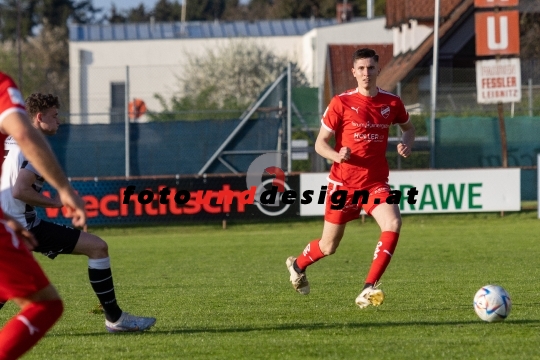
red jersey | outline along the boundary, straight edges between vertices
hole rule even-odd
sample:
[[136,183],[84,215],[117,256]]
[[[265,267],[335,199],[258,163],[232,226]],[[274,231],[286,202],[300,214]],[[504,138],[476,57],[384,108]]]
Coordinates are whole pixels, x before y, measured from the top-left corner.
[[336,141],[335,150],[339,152],[342,147],[349,147],[351,151],[350,159],[343,163],[333,163],[329,177],[331,182],[351,188],[367,188],[376,183],[387,183],[389,171],[386,155],[389,127],[394,124],[403,124],[409,121],[409,115],[406,110],[403,103],[399,97],[383,90],[379,89],[377,95],[373,97],[365,96],[359,93],[357,89],[353,89],[333,97],[321,120],[323,127],[334,134]]
[[[19,90],[12,79],[7,75],[1,72],[0,73],[0,124],[10,114],[14,112],[20,112],[26,114],[24,100]],[[7,135],[0,132],[0,139],[3,149],[5,140]],[[3,161],[3,155],[1,158],[0,166]],[[0,215],[4,215],[3,214],[0,209]]]

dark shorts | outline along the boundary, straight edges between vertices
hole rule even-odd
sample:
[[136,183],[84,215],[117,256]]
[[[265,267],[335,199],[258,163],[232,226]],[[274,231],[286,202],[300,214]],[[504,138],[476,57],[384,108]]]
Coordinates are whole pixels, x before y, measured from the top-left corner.
[[30,229],[31,232],[35,237],[39,245],[32,251],[39,252],[53,260],[58,254],[71,254],[73,251],[77,243],[81,233],[81,231],[73,228],[42,220],[38,225]]

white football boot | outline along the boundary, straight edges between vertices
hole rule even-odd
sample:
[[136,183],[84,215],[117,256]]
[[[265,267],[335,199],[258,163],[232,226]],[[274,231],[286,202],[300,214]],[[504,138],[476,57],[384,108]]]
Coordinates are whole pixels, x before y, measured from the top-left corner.
[[301,273],[297,273],[293,265],[296,259],[295,257],[291,256],[286,261],[286,265],[288,270],[290,274],[290,280],[294,289],[299,293],[303,295],[307,295],[310,291],[310,287],[305,272]]
[[383,291],[377,288],[381,285],[377,284],[374,286],[370,286],[364,289],[358,296],[355,301],[356,305],[363,309],[369,306],[369,305],[378,306],[382,304],[384,300],[385,295]]
[[156,319],[152,317],[140,317],[132,315],[126,312],[122,312],[121,317],[114,323],[107,321],[105,322],[107,331],[112,333],[117,332],[132,332],[143,331],[148,329],[156,323]]

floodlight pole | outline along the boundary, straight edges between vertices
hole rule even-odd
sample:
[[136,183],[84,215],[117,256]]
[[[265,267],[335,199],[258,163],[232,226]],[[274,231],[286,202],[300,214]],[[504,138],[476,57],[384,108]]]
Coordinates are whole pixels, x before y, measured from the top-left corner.
[[18,85],[22,92],[23,86],[23,77],[22,62],[21,41],[22,43],[21,34],[21,11],[20,0],[16,0],[17,22],[16,29],[17,47],[17,51],[18,73]]
[[434,30],[433,55],[433,62],[431,76],[431,105],[430,128],[430,168],[435,168],[435,123],[437,100],[437,85],[438,69],[439,35],[439,24],[440,0],[435,0]]
[[181,13],[181,35],[185,35],[184,34],[186,30],[186,20],[187,4],[187,0],[183,0],[182,2]]
[[367,19],[373,19],[374,17],[374,12],[375,14],[374,7],[374,0],[367,0]]
[[529,78],[528,81],[528,96],[529,108],[529,112],[528,110],[529,117],[532,117],[533,115],[533,82],[532,78]]
[[287,169],[288,173],[292,173],[292,158],[291,160],[292,154],[292,118],[291,114],[292,110],[292,98],[291,94],[292,88],[292,78],[291,80],[292,72],[292,67],[289,61],[287,69]]
[[187,4],[187,0],[183,0],[182,3],[181,23],[185,23],[186,19]]
[[129,85],[129,66],[126,66],[125,94],[125,153],[125,177],[129,179],[130,173],[130,129],[129,108],[129,101],[130,97],[129,90],[130,86]]

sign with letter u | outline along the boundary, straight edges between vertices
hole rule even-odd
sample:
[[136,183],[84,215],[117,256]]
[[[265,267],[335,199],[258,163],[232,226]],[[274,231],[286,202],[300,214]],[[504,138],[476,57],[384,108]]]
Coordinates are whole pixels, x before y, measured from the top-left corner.
[[482,56],[507,55],[519,55],[520,51],[519,24],[519,13],[516,9],[511,11],[489,12],[479,12],[475,14],[476,46],[476,56]]

